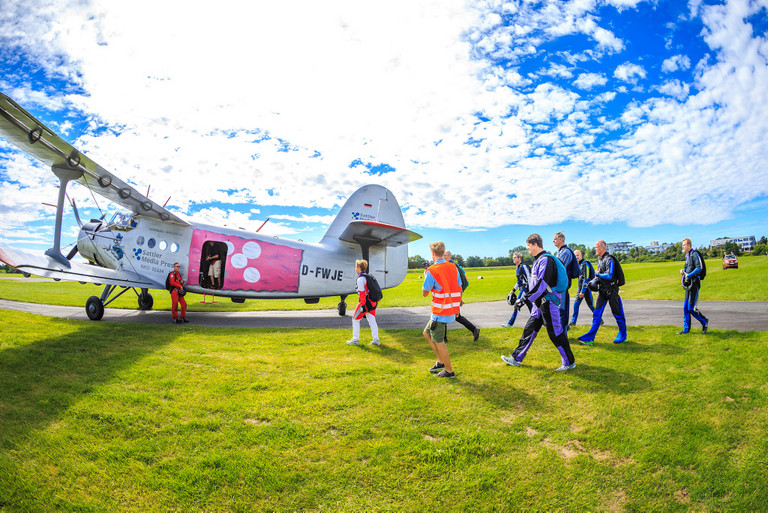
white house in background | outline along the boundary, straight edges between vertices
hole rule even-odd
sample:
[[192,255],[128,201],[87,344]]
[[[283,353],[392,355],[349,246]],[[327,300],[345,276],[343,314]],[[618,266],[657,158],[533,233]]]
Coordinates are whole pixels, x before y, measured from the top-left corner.
[[665,251],[665,250],[670,247],[675,245],[671,243],[661,243],[661,244],[657,241],[652,241],[649,246],[645,246],[645,249],[650,253],[661,253]]
[[614,254],[621,253],[628,254],[631,249],[635,247],[635,244],[630,242],[613,242],[611,243],[606,243],[606,247],[610,254]]
[[756,240],[755,236],[743,236],[745,237],[729,238],[721,238],[710,241],[710,248],[714,248],[725,245],[726,243],[731,242],[738,244],[742,251],[751,251],[756,245]]

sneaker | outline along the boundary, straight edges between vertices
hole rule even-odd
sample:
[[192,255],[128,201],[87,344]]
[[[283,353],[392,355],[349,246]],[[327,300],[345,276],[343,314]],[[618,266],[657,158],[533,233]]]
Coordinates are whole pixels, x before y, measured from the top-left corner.
[[358,346],[359,344],[359,340],[355,339],[352,339],[346,342],[349,345]]
[[589,346],[593,346],[594,344],[594,340],[582,340],[581,338],[577,339],[581,342],[581,344]]
[[570,327],[575,327],[576,325],[576,323],[575,322],[571,322],[567,325]]
[[371,344],[369,345],[380,346],[380,344],[379,339],[374,339],[369,343]]
[[556,369],[554,370],[559,371],[565,371],[570,370],[575,368],[575,362],[569,365],[562,365]]
[[522,366],[522,363],[516,360],[511,356],[508,357],[503,355],[502,354],[501,358],[506,364],[511,366],[520,367]]
[[600,325],[601,326],[605,325],[604,324],[604,322],[602,319]]
[[445,367],[444,363],[436,362],[429,370],[430,372],[435,373],[440,371],[444,369]]
[[627,341],[627,337],[620,338],[618,335],[616,338],[613,342],[616,344],[618,344],[623,343]]
[[171,322],[175,324],[180,324],[182,321],[179,319],[172,319],[172,321]]
[[705,324],[703,325],[702,332],[704,334],[706,334],[708,329],[708,319],[705,319]]
[[474,341],[477,341],[479,337],[480,332],[479,328],[476,328],[473,332]]
[[449,372],[445,370],[442,370],[442,371],[434,375],[435,377],[444,378],[452,378],[456,377],[454,372]]
[[681,331],[676,333],[678,335],[682,335],[687,334],[690,332],[683,330],[685,331]]
[[505,323],[500,326],[504,327],[513,327],[513,325],[509,323]]
[[185,318],[183,318],[181,319],[183,323],[189,323],[190,321]]

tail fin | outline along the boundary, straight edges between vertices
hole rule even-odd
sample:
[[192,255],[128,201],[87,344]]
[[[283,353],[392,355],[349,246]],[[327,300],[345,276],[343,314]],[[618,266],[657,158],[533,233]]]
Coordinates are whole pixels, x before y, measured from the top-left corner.
[[421,236],[406,229],[402,212],[399,205],[391,191],[380,185],[366,185],[354,192],[341,209],[321,241],[322,245],[332,245],[337,244],[339,240],[351,243],[360,244],[364,248],[372,246],[385,246],[392,247],[404,245],[421,238]]

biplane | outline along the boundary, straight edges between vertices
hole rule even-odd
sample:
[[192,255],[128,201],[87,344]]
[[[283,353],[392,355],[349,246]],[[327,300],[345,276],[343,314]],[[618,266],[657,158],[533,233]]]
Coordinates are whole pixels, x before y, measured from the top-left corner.
[[[195,223],[182,218],[150,199],[70,145],[10,98],[0,92],[0,136],[48,166],[60,182],[52,247],[42,255],[0,244],[0,260],[25,274],[63,280],[104,285],[101,295],[87,298],[85,309],[90,320],[101,320],[106,306],[128,290],[133,290],[138,298],[138,309],[152,309],[154,299],[148,290],[166,288],[166,279],[176,262],[180,263],[187,290],[201,294],[215,294],[239,303],[248,299],[301,298],[312,305],[322,297],[339,296],[338,314],[346,315],[346,296],[356,291],[355,259],[368,259],[370,273],[376,277],[382,288],[396,287],[404,280],[407,269],[407,244],[422,237],[406,229],[401,209],[392,192],[380,185],[365,185],[350,196],[318,244],[293,241],[242,230]],[[76,182],[126,210],[118,212],[109,220],[94,219],[82,224],[75,208],[75,213],[80,229],[76,242],[65,256],[61,244],[62,224],[69,182]],[[220,261],[220,280],[210,281],[207,270],[213,253]],[[73,258],[79,253],[84,260]]]

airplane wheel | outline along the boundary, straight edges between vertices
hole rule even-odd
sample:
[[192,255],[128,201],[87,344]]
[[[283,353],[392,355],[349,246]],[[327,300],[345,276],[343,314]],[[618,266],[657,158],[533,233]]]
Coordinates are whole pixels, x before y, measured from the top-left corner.
[[153,297],[151,294],[142,292],[138,297],[138,305],[140,310],[151,310],[153,305]]
[[87,315],[90,320],[98,320],[102,319],[104,312],[104,307],[103,303],[99,297],[95,296],[91,296],[86,303],[86,311]]
[[347,307],[346,303],[342,301],[338,305],[338,312],[340,316],[344,316],[346,312],[346,307]]

